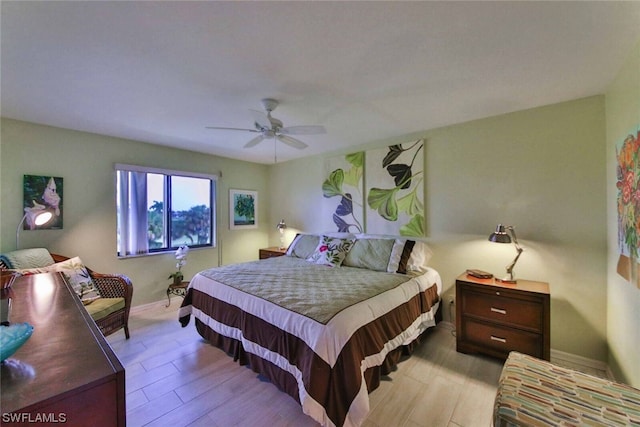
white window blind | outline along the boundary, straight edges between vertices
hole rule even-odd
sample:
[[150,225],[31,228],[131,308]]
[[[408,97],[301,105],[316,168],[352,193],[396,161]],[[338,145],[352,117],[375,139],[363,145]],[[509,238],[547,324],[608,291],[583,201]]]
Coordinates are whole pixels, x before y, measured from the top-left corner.
[[216,233],[215,224],[217,174],[205,174],[121,164],[116,164],[117,224],[117,249],[119,257],[139,256],[157,252],[171,251],[182,245],[193,247],[215,246]]

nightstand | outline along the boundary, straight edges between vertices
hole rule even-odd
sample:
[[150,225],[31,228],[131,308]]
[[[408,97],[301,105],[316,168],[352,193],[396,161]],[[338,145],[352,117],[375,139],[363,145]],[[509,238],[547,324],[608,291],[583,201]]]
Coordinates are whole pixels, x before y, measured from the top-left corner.
[[285,248],[273,247],[268,247],[270,248],[265,248],[259,249],[259,259],[263,259],[282,256],[286,254],[287,249]]
[[456,280],[456,348],[459,353],[481,353],[500,358],[506,359],[510,351],[516,351],[546,360],[550,360],[550,295],[548,283],[518,279],[517,284],[508,284],[499,282],[494,279],[479,279],[463,273]]

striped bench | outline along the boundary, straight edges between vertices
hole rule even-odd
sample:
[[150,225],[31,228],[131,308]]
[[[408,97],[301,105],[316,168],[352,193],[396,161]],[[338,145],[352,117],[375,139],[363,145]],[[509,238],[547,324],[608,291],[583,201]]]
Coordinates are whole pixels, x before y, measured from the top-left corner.
[[516,352],[511,352],[505,364],[500,378],[494,406],[494,427],[521,426],[640,426],[640,391],[630,386],[585,374]]

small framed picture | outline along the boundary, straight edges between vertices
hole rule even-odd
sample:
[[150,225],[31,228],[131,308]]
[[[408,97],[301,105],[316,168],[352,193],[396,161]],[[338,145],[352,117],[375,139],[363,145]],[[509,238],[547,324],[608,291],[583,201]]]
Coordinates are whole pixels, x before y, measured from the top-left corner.
[[229,202],[230,210],[229,216],[230,220],[230,229],[249,229],[258,227],[258,195],[257,191],[241,190],[229,189],[229,196],[230,198]]

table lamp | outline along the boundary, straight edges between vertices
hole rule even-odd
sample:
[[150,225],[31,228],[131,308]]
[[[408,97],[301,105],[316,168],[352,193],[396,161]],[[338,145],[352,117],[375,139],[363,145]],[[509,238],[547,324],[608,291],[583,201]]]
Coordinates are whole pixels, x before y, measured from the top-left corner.
[[503,226],[502,224],[498,224],[494,233],[491,234],[488,240],[492,242],[501,243],[514,243],[517,253],[515,258],[506,268],[507,276],[502,279],[496,279],[496,281],[513,284],[517,283],[517,281],[514,277],[513,270],[515,265],[523,251],[518,242],[515,231],[514,226]]
[[276,228],[277,228],[280,234],[280,245],[279,249],[284,249],[284,231],[287,227],[286,222],[285,224],[284,219],[280,219],[282,220],[277,224]]

